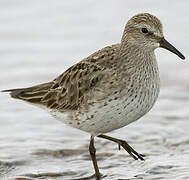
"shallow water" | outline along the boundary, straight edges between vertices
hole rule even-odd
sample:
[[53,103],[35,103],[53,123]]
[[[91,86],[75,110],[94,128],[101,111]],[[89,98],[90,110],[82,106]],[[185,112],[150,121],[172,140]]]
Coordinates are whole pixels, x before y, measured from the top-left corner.
[[[189,179],[189,92],[189,70],[188,58],[189,20],[189,1],[171,1],[171,5],[163,1],[153,1],[145,0],[140,3],[135,0],[129,3],[123,0],[117,1],[104,0],[99,2],[83,0],[57,1],[35,0],[31,1],[19,0],[0,0],[0,54],[1,58],[0,65],[0,89],[31,86],[40,83],[51,80],[71,65],[96,50],[119,41],[126,21],[133,15],[139,12],[150,12],[158,16],[163,21],[166,38],[185,54],[187,61],[182,61],[176,56],[165,50],[157,50],[156,54],[159,61],[162,83],[161,93],[158,101],[150,113],[137,122],[109,134],[114,137],[126,139],[137,151],[145,155],[145,162],[135,161],[123,150],[119,151],[116,144],[96,138],[96,146],[99,165],[101,172],[105,175],[104,180],[123,180],[134,179],[157,180],[161,179],[172,180]],[[12,99],[6,94],[0,94],[0,180],[27,179],[66,180],[88,178],[94,173],[88,151],[89,135],[78,130],[70,128],[55,120],[43,110],[20,101]]]

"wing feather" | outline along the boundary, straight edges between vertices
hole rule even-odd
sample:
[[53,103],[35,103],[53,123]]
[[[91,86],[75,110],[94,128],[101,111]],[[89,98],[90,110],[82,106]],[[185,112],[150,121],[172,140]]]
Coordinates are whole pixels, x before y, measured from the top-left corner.
[[[112,67],[112,62],[116,55],[117,49],[119,48],[119,44],[115,45],[109,46],[93,54],[87,58],[74,65],[68,69],[63,73],[51,82],[46,83],[31,87],[27,88],[17,89],[4,90],[3,92],[10,92],[10,95],[14,98],[20,99],[34,104],[39,104],[47,107],[53,109],[58,109],[59,111],[72,110],[76,110],[91,96],[90,92],[94,90],[92,89],[97,89],[99,82],[104,83],[112,76],[110,72]],[[101,82],[101,81],[105,76],[105,79]]]

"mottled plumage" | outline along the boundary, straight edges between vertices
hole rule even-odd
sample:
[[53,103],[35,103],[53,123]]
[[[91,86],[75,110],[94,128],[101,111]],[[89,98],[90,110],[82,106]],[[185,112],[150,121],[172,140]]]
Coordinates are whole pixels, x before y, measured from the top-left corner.
[[96,179],[100,179],[100,175],[95,156],[94,140],[94,136],[114,141],[124,148],[134,159],[144,159],[124,141],[107,136],[102,134],[122,127],[138,119],[147,113],[153,106],[158,96],[159,92],[160,84],[158,68],[154,52],[155,48],[162,47],[176,54],[181,58],[184,59],[183,55],[164,39],[161,21],[154,16],[147,13],[143,13],[135,16],[130,19],[126,25],[121,41],[121,43],[106,47],[96,52],[68,69],[51,82],[27,88],[19,89],[5,90],[4,92],[11,92],[12,98],[20,99],[46,109],[56,118],[71,126],[90,133],[91,139],[89,149],[95,170]]

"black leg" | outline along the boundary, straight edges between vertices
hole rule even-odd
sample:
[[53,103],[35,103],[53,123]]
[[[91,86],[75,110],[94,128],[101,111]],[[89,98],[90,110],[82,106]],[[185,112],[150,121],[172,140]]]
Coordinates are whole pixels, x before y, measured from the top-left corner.
[[89,146],[89,150],[93,164],[95,171],[96,180],[100,180],[100,178],[101,174],[100,174],[97,162],[96,157],[96,150],[94,146],[94,137],[91,136],[90,145]]
[[120,146],[124,148],[135,160],[141,159],[139,160],[144,160],[142,156],[133,149],[126,141],[119,139],[113,138],[109,136],[103,135],[103,134],[96,137],[98,137],[102,138],[118,143],[118,146],[120,150]]

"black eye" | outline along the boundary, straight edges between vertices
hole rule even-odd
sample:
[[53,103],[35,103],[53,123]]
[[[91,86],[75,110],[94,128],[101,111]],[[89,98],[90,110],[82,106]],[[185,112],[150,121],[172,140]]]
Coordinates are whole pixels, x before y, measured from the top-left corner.
[[140,30],[144,33],[148,33],[148,29],[147,28],[143,28]]

